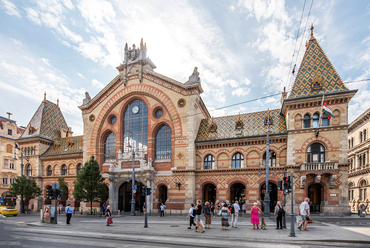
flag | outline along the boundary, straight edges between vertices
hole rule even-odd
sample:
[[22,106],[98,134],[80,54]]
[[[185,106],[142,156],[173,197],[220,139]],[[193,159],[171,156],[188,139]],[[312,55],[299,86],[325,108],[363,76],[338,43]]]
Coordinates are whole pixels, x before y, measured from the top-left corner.
[[14,140],[15,146],[15,148],[19,150],[20,150],[20,149],[16,142]]
[[328,119],[335,118],[335,117],[332,112],[327,106],[325,102],[323,104],[323,111],[326,115],[327,114]]

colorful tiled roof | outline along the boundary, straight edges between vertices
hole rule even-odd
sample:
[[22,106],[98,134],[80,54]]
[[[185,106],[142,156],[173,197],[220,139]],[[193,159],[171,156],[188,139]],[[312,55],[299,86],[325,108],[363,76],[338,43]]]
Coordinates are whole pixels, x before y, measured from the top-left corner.
[[80,136],[69,137],[63,138],[59,138],[59,139],[55,141],[55,144],[50,146],[49,148],[42,156],[63,155],[75,153],[82,153],[83,151],[83,137],[82,135]]
[[[217,130],[214,132],[210,132],[209,129],[212,122],[212,119],[204,119],[201,121],[197,136],[196,142],[205,141],[233,138],[255,136],[262,135],[266,135],[267,127],[265,124],[265,119],[268,111],[260,111],[262,112],[256,112],[250,113],[240,114],[240,118],[243,122],[243,127],[240,129],[236,129],[236,122],[239,118],[239,115],[224,116],[220,117],[213,118],[213,119],[217,126]],[[269,111],[269,112],[272,117],[272,125],[270,125],[270,131],[274,134],[281,134],[286,133],[286,127],[285,118],[280,115],[280,109],[275,109]]]
[[[294,98],[306,96],[320,95],[324,93],[338,92],[343,91],[347,91],[348,89],[343,83],[340,77],[331,63],[313,35],[312,35],[306,47],[306,50],[297,75],[291,92],[288,98]],[[318,78],[321,82],[321,88],[317,89],[312,89],[312,84],[313,80],[317,81]]]
[[21,137],[22,138],[27,138],[37,136],[39,136],[55,140],[60,136],[60,130],[68,128],[67,124],[59,107],[55,104],[45,99],[41,104],[36,112],[27,126],[25,131]]

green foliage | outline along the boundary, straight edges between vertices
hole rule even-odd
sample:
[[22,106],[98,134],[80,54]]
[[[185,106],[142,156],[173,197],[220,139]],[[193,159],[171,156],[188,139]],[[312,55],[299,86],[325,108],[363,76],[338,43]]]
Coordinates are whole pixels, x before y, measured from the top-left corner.
[[73,194],[77,200],[78,199],[84,202],[91,202],[91,212],[92,210],[92,202],[98,202],[103,199],[107,198],[109,194],[106,184],[104,182],[105,179],[102,177],[98,162],[94,158],[94,156],[91,156],[90,160],[86,163],[77,176],[77,178],[74,182],[74,190]]
[[64,201],[68,199],[68,189],[67,185],[65,181],[65,178],[61,177],[58,178],[59,190],[63,190],[63,194],[60,198],[60,200]]
[[35,181],[32,179],[27,178],[24,174],[20,177],[16,178],[14,183],[10,185],[9,192],[13,195],[23,195],[26,199],[27,200],[33,199],[39,196],[42,192]]

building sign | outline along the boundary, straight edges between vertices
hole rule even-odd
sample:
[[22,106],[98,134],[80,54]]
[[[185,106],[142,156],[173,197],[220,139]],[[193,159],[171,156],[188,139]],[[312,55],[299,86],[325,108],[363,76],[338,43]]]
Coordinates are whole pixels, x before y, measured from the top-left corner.
[[[128,162],[122,162],[121,165],[121,169],[133,168],[132,167],[132,161]],[[140,166],[140,161],[135,161],[135,168],[139,168]]]
[[338,195],[334,193],[335,194],[331,193],[330,196],[331,197],[336,197]]

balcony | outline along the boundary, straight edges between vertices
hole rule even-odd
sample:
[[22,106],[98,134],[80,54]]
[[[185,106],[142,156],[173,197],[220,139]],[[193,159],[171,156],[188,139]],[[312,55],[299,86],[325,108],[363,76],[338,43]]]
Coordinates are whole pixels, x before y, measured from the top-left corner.
[[334,162],[324,162],[322,163],[305,163],[301,164],[301,166],[300,170],[303,171],[321,171],[334,170],[338,170],[338,164]]
[[0,184],[0,188],[9,188],[10,186],[10,184]]

